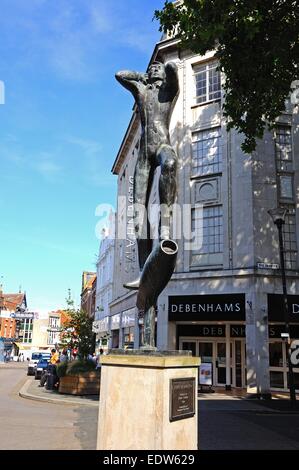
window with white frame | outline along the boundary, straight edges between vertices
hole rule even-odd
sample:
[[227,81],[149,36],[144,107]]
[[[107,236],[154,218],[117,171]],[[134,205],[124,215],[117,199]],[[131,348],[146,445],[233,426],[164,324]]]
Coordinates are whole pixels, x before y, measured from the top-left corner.
[[19,328],[19,337],[22,343],[31,343],[32,341],[33,319],[25,319],[21,321]]
[[221,127],[192,133],[192,176],[199,176],[221,172],[222,170],[222,152],[221,131]]
[[294,196],[293,179],[294,175],[293,160],[292,137],[291,126],[283,125],[278,125],[275,130],[274,134],[276,167],[278,187],[278,197],[279,205],[288,209],[288,210],[283,227],[284,249],[285,257],[285,265],[286,269],[297,269],[297,247],[296,224],[296,213]]
[[[214,206],[193,209],[191,213],[191,227],[193,234],[194,232],[197,240],[202,240],[202,243],[197,250],[193,250],[193,253],[204,254],[223,253],[223,211],[221,205]],[[195,233],[199,226],[199,230],[202,230],[202,235]]]
[[285,223],[283,226],[284,252],[285,256],[285,265],[286,269],[292,270],[297,268],[297,251],[296,228],[295,207],[291,205],[283,206],[289,210],[285,218]]
[[275,130],[275,147],[276,165],[277,171],[282,172],[288,172],[293,170],[292,153],[291,126],[278,126]]
[[292,142],[291,127],[287,126],[279,125],[275,130],[274,136],[275,148],[275,155],[277,175],[278,189],[278,195],[279,199],[283,202],[294,202],[293,175],[294,175],[293,168]]
[[51,317],[53,316],[49,317],[49,327],[52,328],[58,328],[59,326],[59,317],[53,317],[55,316]]
[[218,63],[214,61],[203,64],[193,66],[194,76],[195,80],[196,98],[196,103],[199,104],[218,99],[221,97],[221,85],[220,72],[217,68]]
[[55,331],[49,331],[48,334],[48,339],[47,344],[52,345],[50,344],[54,344],[59,342],[59,333]]

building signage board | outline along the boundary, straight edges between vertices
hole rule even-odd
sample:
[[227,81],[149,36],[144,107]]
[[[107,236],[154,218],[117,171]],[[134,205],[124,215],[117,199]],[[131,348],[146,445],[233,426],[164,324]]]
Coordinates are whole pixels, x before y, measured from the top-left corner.
[[116,314],[111,317],[111,330],[119,329],[120,327],[120,314]]
[[223,320],[230,321],[245,321],[245,294],[218,294],[214,295],[169,296],[169,307],[168,311],[169,315],[169,321],[199,321],[214,320],[219,321]]
[[195,378],[191,377],[192,378],[186,378],[170,379],[170,421],[174,421],[191,417],[195,415]]
[[267,263],[259,262],[261,263],[257,263],[257,267],[260,269],[272,269],[276,270],[279,269],[279,265],[275,263]]
[[103,332],[108,331],[108,324],[109,318],[108,316],[98,321],[98,330],[99,332]]
[[17,320],[29,319],[33,319],[35,318],[35,314],[32,312],[26,312],[24,313],[20,312],[15,312],[17,313],[12,313],[11,312],[10,317]]
[[[274,325],[272,324],[268,326],[269,332],[269,338],[281,338],[281,333],[285,333],[285,325],[283,324],[276,324]],[[299,325],[290,325],[290,338],[295,339],[299,338]]]
[[[279,294],[268,294],[268,320],[276,322],[285,322],[284,314],[283,295]],[[289,317],[289,322],[295,322],[299,323],[299,295],[288,295]]]
[[94,333],[98,333],[107,332],[108,330],[109,317],[107,316],[99,320],[94,321],[93,324],[92,328]]
[[244,325],[230,325],[230,337],[233,338],[237,337],[238,338],[242,337],[245,338],[246,336],[246,326]]
[[[178,324],[177,331],[179,336],[188,336],[211,337],[218,337],[225,338],[226,334],[226,327],[223,323],[222,325],[216,323],[214,324],[190,324],[184,325]],[[235,338],[240,337],[244,338],[246,335],[246,326],[241,324],[230,325],[230,334],[231,338]]]
[[128,310],[122,312],[122,326],[123,328],[135,326],[135,308],[132,308]]
[[212,363],[201,363],[199,367],[199,385],[203,385],[212,386]]

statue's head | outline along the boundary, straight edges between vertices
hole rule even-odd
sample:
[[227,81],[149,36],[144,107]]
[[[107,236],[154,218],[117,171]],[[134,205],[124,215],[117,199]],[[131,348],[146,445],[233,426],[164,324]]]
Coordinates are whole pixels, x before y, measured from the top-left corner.
[[148,70],[148,75],[149,81],[164,80],[166,76],[165,70],[165,66],[162,62],[154,61],[150,66]]

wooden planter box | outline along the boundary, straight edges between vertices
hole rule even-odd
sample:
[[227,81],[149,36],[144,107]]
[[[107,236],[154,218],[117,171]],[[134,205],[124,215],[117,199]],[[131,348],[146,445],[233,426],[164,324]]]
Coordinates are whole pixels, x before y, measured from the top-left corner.
[[65,394],[80,395],[94,395],[99,394],[100,388],[100,372],[86,372],[79,375],[68,375],[60,378],[59,383],[59,393]]

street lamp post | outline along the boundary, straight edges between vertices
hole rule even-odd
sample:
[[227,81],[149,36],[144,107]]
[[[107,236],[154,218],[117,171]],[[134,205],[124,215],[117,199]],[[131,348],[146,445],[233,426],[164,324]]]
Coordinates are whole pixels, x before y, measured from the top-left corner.
[[293,366],[291,361],[290,350],[290,339],[289,316],[289,311],[287,294],[287,290],[285,268],[284,250],[282,228],[285,223],[285,217],[289,209],[281,208],[277,208],[267,211],[271,216],[274,223],[277,227],[279,236],[279,246],[280,262],[282,282],[283,294],[283,308],[285,327],[285,334],[281,336],[286,339],[286,350],[288,365],[289,377],[289,381],[290,401],[296,401],[296,396],[294,379]]

